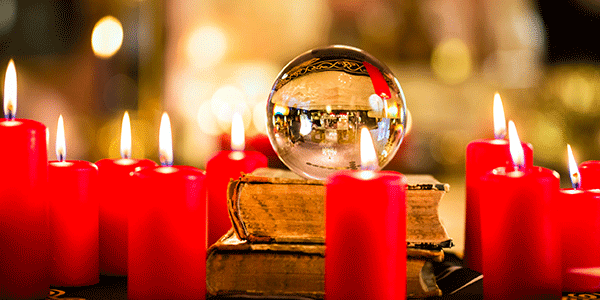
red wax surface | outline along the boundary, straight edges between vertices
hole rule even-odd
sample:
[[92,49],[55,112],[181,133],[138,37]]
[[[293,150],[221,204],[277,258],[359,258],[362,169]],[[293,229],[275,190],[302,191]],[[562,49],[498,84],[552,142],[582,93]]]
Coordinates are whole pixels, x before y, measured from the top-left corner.
[[[493,140],[477,140],[473,141],[467,146],[466,155],[466,209],[465,232],[465,249],[464,260],[465,266],[482,273],[481,233],[480,222],[480,200],[477,189],[480,187],[480,177],[497,167],[510,167],[513,163],[510,153],[508,140],[495,139]],[[533,153],[532,146],[527,143],[522,143],[524,151],[526,168],[533,166]]]
[[580,189],[600,189],[600,161],[587,161],[580,164],[579,169],[580,174],[581,178],[581,184]]
[[99,283],[98,225],[98,199],[95,193],[98,173],[97,168],[94,164],[84,161],[69,161],[63,162],[51,161],[49,165],[49,190],[47,195],[50,205],[50,254],[52,259],[50,264],[51,284],[55,286],[84,286]]
[[562,233],[561,249],[562,253],[563,281],[563,291],[572,292],[600,292],[600,277],[597,271],[594,277],[578,272],[571,272],[572,269],[591,269],[595,268],[600,269],[600,224],[600,190],[586,191],[582,190],[564,189],[560,191],[560,202]]
[[129,250],[128,299],[205,299],[206,287],[206,216],[206,202],[205,175],[201,170],[186,166],[150,168],[134,173],[134,188],[136,196],[131,203],[131,210],[129,222]]
[[137,195],[131,193],[131,178],[130,173],[140,168],[142,169],[157,166],[155,162],[145,159],[103,159],[95,163],[97,164],[99,178],[97,191],[99,199],[99,245],[100,273],[110,275],[127,275],[128,212],[127,210],[129,202]]
[[263,154],[253,151],[220,151],[207,162],[206,169],[208,197],[208,245],[212,245],[228,231],[232,226],[229,216],[227,205],[227,187],[230,180],[239,178],[242,173],[249,173],[258,168],[267,167],[267,158]]
[[561,232],[559,219],[563,214],[559,205],[559,175],[551,170],[539,167],[533,167],[522,171],[505,172],[504,168],[498,168],[481,178],[480,198],[486,200],[481,202],[481,218],[484,285],[484,299],[561,299],[561,265],[560,238]]
[[376,172],[372,179],[364,179],[360,177],[361,171],[343,171],[331,175],[326,181],[326,248],[325,271],[325,292],[327,300],[338,299],[406,299],[406,292],[406,179],[402,174],[390,171]]
[[49,294],[49,273],[48,200],[45,196],[47,187],[48,166],[46,136],[46,127],[42,124],[33,120],[18,119],[11,121],[0,119],[0,155],[2,159],[0,177],[0,299],[43,299]]

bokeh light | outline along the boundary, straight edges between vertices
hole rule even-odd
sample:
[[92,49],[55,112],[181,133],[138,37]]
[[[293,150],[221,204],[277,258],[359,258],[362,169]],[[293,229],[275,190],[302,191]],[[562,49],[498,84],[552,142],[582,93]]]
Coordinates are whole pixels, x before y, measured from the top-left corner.
[[106,16],[99,20],[94,27],[92,34],[92,48],[96,56],[105,59],[112,57],[122,46],[123,38],[123,28],[121,22],[112,16]]
[[188,58],[193,66],[202,69],[213,66],[221,61],[225,54],[227,49],[227,39],[224,31],[220,28],[213,26],[204,26],[193,31],[187,40],[186,50]]
[[435,74],[444,82],[450,84],[457,84],[463,82],[471,76],[473,67],[471,52],[465,42],[460,39],[452,38],[440,42],[434,49],[431,60],[431,66]]

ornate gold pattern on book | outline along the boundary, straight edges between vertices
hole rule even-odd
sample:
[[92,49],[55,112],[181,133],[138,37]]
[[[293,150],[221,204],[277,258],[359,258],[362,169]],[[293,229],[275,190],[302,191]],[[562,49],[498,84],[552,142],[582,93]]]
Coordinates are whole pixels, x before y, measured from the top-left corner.
[[296,78],[313,72],[330,71],[342,71],[350,74],[357,75],[369,76],[364,64],[355,60],[342,59],[322,60],[315,58],[299,65],[288,72],[288,76],[281,79],[276,86],[276,90],[278,90],[290,81]]

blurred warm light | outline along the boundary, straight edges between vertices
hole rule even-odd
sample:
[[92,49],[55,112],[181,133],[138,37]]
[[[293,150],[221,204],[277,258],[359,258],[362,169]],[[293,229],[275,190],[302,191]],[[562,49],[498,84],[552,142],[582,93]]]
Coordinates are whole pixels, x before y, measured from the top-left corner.
[[564,128],[566,127],[560,115],[545,114],[537,113],[532,116],[531,120],[531,124],[527,127],[529,132],[537,133],[526,137],[528,138],[526,139],[535,146],[536,159],[546,164],[551,164],[564,159],[563,152],[561,145],[566,144]]
[[231,132],[231,150],[236,151],[243,151],[245,148],[245,134],[243,121],[242,116],[238,113],[234,113],[232,121]]
[[506,135],[506,124],[505,115],[501,99],[499,93],[495,93],[493,103],[493,115],[494,131],[494,135],[496,139],[504,139]]
[[287,116],[289,113],[289,107],[285,106],[280,106],[282,105],[275,104],[273,108],[273,115],[280,115]]
[[241,89],[231,85],[225,85],[218,89],[211,98],[210,103],[211,112],[215,115],[218,126],[220,127],[222,132],[227,132],[231,125],[231,121],[235,112],[239,113],[243,118],[245,125],[249,125],[251,116],[246,102],[247,97]]
[[253,120],[254,128],[255,126],[257,132],[266,134],[266,104],[263,102],[259,102],[255,104],[253,111]]
[[470,140],[470,133],[465,130],[446,130],[441,133],[441,138],[438,144],[434,145],[432,154],[434,154],[434,159],[440,163],[446,165],[455,165],[464,164],[464,145],[468,144]]
[[508,123],[509,146],[510,152],[515,168],[520,169],[524,168],[525,164],[524,159],[524,151],[514,123],[511,119]]
[[410,131],[411,132],[413,125],[413,120],[412,115],[410,111],[411,110],[406,109],[406,125],[405,136],[409,135]]
[[170,120],[167,113],[163,112],[161,119],[159,133],[159,159],[162,166],[171,166],[173,163],[173,153],[172,138],[171,125]]
[[186,50],[187,52],[187,56],[192,64],[201,69],[213,66],[221,61],[227,49],[227,39],[224,31],[220,28],[212,26],[204,26],[194,30],[187,40]]
[[431,60],[431,66],[435,74],[443,81],[449,84],[457,84],[462,82],[471,76],[473,67],[471,52],[466,43],[460,39],[456,38],[452,38],[440,42],[434,49]]
[[569,172],[573,188],[578,189],[580,185],[580,175],[577,164],[574,157],[570,144],[567,144],[568,160],[568,162]]
[[555,82],[557,85],[558,95],[563,104],[570,110],[582,113],[588,113],[590,110],[597,109],[600,104],[600,95],[597,94],[598,86],[598,79],[599,73],[597,69],[581,66],[583,67],[566,68],[564,73],[560,74]]
[[122,46],[123,38],[123,28],[119,20],[112,16],[106,16],[99,20],[94,27],[91,40],[94,53],[97,56],[104,59],[112,57],[120,48]]
[[277,77],[279,70],[278,66],[264,62],[257,62],[253,63],[243,64],[234,71],[234,77],[237,83],[248,97],[249,100],[253,102],[261,102],[266,100],[273,84],[273,80]]
[[17,83],[16,70],[15,65],[12,59],[9,62],[6,72],[4,86],[4,116],[8,119],[14,119],[16,114],[17,106]]
[[59,115],[57,126],[56,144],[55,147],[57,159],[59,162],[65,161],[66,157],[66,144],[65,140],[64,123],[62,115]]
[[206,134],[211,136],[215,136],[220,135],[221,131],[217,124],[216,116],[212,113],[209,101],[205,101],[207,102],[202,103],[198,110],[197,115],[197,122],[202,132]]
[[121,141],[120,148],[121,158],[125,158],[127,159],[132,157],[132,151],[131,153],[132,148],[131,143],[131,128],[129,115],[127,111],[124,114],[121,129]]
[[0,35],[10,32],[16,21],[17,17],[17,0],[4,0],[0,2]]
[[361,170],[375,170],[379,167],[377,156],[371,135],[369,131],[366,127],[361,127],[360,146]]

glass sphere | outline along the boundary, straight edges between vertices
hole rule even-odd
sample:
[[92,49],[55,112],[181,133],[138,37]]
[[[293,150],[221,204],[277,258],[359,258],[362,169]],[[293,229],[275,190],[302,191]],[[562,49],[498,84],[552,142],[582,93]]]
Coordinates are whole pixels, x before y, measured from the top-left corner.
[[276,79],[269,97],[267,107],[267,130],[272,146],[280,158],[292,171],[306,178],[322,180],[335,171],[347,169],[361,169],[360,146],[360,128],[365,127],[369,130],[377,155],[378,169],[383,168],[395,155],[404,137],[406,125],[406,107],[404,95],[397,80],[388,67],[369,54],[357,48],[335,45],[309,51],[297,57],[287,64]]

